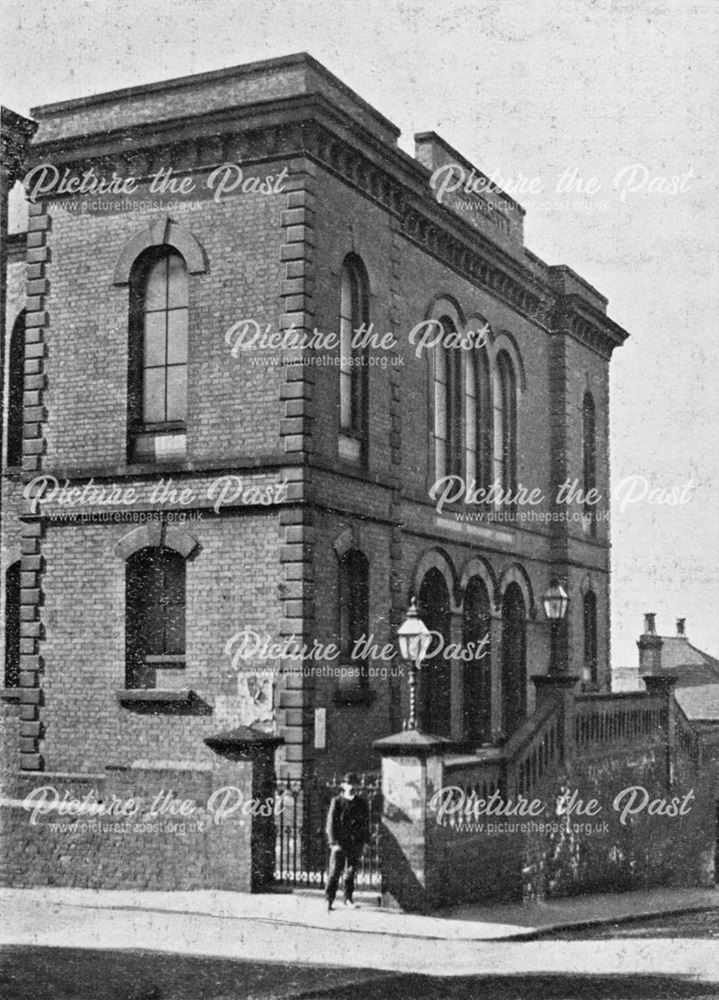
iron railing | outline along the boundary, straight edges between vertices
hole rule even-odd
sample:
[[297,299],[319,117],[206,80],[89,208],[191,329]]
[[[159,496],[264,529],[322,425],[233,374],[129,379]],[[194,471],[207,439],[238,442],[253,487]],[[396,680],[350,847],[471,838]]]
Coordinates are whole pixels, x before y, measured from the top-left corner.
[[[276,816],[275,882],[285,887],[296,888],[325,888],[329,851],[325,832],[326,817],[332,797],[340,792],[339,779],[321,781],[315,778],[285,778],[277,778],[275,785]],[[380,891],[380,851],[382,807],[380,777],[377,773],[360,774],[359,791],[369,806],[370,840],[363,853],[356,879],[357,890]]]

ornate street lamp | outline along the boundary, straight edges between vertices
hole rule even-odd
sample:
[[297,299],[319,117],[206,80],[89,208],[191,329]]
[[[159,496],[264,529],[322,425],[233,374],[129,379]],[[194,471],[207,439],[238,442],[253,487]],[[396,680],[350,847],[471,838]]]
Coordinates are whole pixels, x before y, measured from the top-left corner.
[[416,695],[417,673],[420,668],[432,640],[432,634],[418,615],[416,601],[413,597],[405,620],[399,627],[397,633],[401,657],[410,665],[409,686],[409,717],[406,728],[410,730],[417,730],[416,703]]
[[569,597],[557,578],[553,578],[550,582],[549,588],[543,596],[542,601],[546,617],[551,621],[563,620],[566,616],[569,602]]
[[563,627],[563,623],[566,617],[569,601],[569,596],[557,578],[552,578],[548,589],[543,596],[542,601],[545,614],[551,625],[551,658],[549,674],[565,672],[556,669],[557,659],[559,630]]

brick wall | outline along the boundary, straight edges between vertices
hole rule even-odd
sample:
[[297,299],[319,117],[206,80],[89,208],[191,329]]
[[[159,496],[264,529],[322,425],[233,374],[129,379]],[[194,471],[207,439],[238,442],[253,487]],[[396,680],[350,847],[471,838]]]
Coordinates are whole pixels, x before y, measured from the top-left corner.
[[261,675],[262,664],[251,663],[236,669],[224,648],[235,633],[247,628],[274,635],[279,614],[279,587],[281,580],[277,515],[269,514],[227,518],[207,518],[188,529],[199,545],[186,567],[186,668],[165,671],[159,688],[189,688],[195,692],[200,702],[185,714],[139,712],[119,704],[115,693],[125,688],[125,562],[113,548],[127,532],[126,525],[70,524],[48,528],[43,543],[46,570],[43,580],[45,639],[42,645],[44,668],[41,680],[44,693],[42,752],[49,770],[92,771],[109,763],[130,764],[137,760],[202,760],[210,755],[201,738],[228,726],[261,722],[264,729],[272,725],[271,685],[268,690]]
[[[674,743],[673,696],[585,696],[575,704],[584,711],[596,704],[594,721],[583,716],[582,745],[574,746],[575,721],[573,695],[569,694],[563,710],[557,702],[547,720],[561,720],[562,734],[555,732],[549,744],[529,722],[522,738],[507,745],[500,755],[461,758],[432,739],[407,733],[382,740],[382,784],[384,800],[382,858],[384,891],[405,909],[424,910],[465,902],[556,898],[590,892],[616,892],[668,886],[711,886],[715,877],[715,758],[696,736],[688,742]],[[618,724],[623,712],[626,724]]]
[[[709,788],[702,774],[688,775],[670,787],[665,783],[663,755],[649,751],[623,756],[615,755],[575,769],[574,773],[557,781],[543,793],[549,802],[556,802],[563,787],[575,788],[585,804],[594,798],[602,808],[595,818],[578,815],[553,817],[559,830],[522,837],[524,895],[551,898],[590,892],[628,891],[661,886],[714,885],[714,805]],[[687,815],[668,816],[656,814],[657,803],[681,805],[688,794],[694,792],[686,803]],[[646,800],[643,791],[628,792],[630,788],[644,789],[647,795],[645,808],[621,822],[622,810],[631,803],[633,809]]]
[[[712,804],[703,783],[680,783],[668,790],[662,778],[662,763],[652,752],[628,757],[607,757],[597,766],[565,775],[530,795],[546,804],[545,812],[534,821],[525,816],[480,818],[485,830],[476,832],[436,824],[430,816],[427,831],[427,851],[436,897],[434,905],[451,905],[463,901],[552,898],[591,892],[617,892],[669,886],[712,885],[714,876],[714,840],[712,834]],[[617,794],[636,785],[646,788],[650,801],[676,801],[678,806],[691,789],[696,793],[687,816],[649,815],[648,810],[628,818],[625,825],[620,822],[622,799],[618,810],[612,807]],[[596,816],[556,816],[555,805],[566,787],[586,805],[593,798],[601,807]]]
[[50,885],[82,888],[171,890],[212,889],[250,891],[259,889],[270,879],[274,845],[274,820],[270,817],[254,819],[242,807],[259,791],[263,802],[272,795],[271,785],[257,785],[250,760],[230,764],[209,764],[203,769],[137,768],[85,775],[51,774],[19,777],[3,789],[7,801],[0,810],[0,883],[18,887]]
[[[226,331],[242,318],[262,315],[276,330],[281,273],[280,250],[282,231],[279,218],[288,196],[246,195],[217,204],[207,199],[198,210],[182,205],[172,210],[172,218],[193,234],[207,254],[207,272],[189,276],[188,459],[196,463],[223,462],[276,453],[279,445],[279,416],[277,404],[281,372],[278,368],[253,367],[242,357],[234,358],[225,341]],[[128,326],[128,288],[113,286],[113,271],[125,243],[157,217],[157,211],[78,216],[54,207],[49,241],[53,254],[46,308],[53,318],[47,334],[48,423],[45,467],[82,471],[120,467],[125,465],[126,445]],[[99,383],[103,391],[91,391]]]

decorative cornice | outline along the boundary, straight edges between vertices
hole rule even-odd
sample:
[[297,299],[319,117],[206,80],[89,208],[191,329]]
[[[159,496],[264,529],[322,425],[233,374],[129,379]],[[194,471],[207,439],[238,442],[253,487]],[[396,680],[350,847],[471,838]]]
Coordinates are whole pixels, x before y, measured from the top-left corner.
[[566,295],[551,286],[549,269],[545,280],[536,272],[547,266],[527,250],[525,263],[431,196],[426,168],[399,149],[388,146],[318,93],[219,110],[156,123],[147,123],[107,133],[46,142],[33,147],[32,163],[50,162],[79,174],[91,167],[105,177],[113,171],[147,182],[158,170],[171,164],[175,178],[189,172],[209,171],[225,162],[248,164],[281,158],[307,157],[364,194],[397,218],[401,236],[549,333],[569,334],[606,359],[628,335],[594,306],[575,293]]
[[570,294],[561,296],[556,310],[554,332],[571,336],[585,346],[608,359],[615,347],[621,346],[628,337],[626,331],[577,294]]

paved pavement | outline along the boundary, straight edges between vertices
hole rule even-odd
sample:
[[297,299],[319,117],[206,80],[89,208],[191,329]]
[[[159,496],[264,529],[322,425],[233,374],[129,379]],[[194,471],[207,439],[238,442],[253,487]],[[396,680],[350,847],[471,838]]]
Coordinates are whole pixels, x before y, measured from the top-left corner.
[[[701,889],[668,888],[624,893],[586,895],[535,903],[500,903],[488,905],[467,904],[441,910],[428,917],[364,905],[355,910],[345,908],[339,899],[333,911],[328,914],[322,895],[313,893],[287,893],[247,894],[215,890],[202,890],[183,892],[50,888],[0,889],[0,912],[11,913],[17,908],[52,904],[59,917],[66,907],[108,911],[144,911],[170,914],[189,919],[206,916],[244,922],[271,923],[284,928],[312,929],[442,940],[492,941],[535,938],[558,930],[646,918],[652,916],[719,908],[719,888]],[[10,924],[0,928],[0,943],[16,942]]]
[[[577,941],[530,940],[556,929],[719,907],[719,890],[668,889],[637,893],[581,897],[527,906],[459,907],[427,917],[368,908],[327,912],[320,897],[299,895],[248,895],[215,891],[179,892],[142,892],[46,888],[20,890],[0,889],[0,944],[62,948],[136,950],[238,959],[270,959],[275,962],[327,965],[450,976],[514,973],[518,968],[553,973],[572,970],[605,975],[627,973],[627,940]],[[712,940],[684,941],[665,937],[632,942],[631,967],[636,974],[685,975],[699,981],[719,981],[719,950]]]

